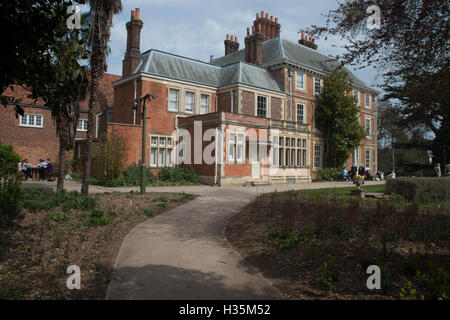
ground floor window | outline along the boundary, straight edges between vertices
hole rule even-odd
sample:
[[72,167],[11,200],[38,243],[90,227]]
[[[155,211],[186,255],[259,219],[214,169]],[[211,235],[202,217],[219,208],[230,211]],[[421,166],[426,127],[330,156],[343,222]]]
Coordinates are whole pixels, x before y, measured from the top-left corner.
[[159,167],[172,166],[174,161],[173,160],[173,146],[174,148],[173,139],[171,136],[154,136],[152,135],[150,139],[150,167]]
[[244,159],[245,155],[244,144],[245,137],[244,133],[240,133],[232,132],[229,134],[228,147],[228,163],[235,163],[242,164],[245,162]]
[[272,165],[275,166],[291,168],[300,167],[306,167],[306,148],[307,144],[306,139],[299,138],[287,136],[279,137],[278,136],[273,138],[273,152]]
[[371,167],[371,151],[370,149],[366,149],[365,156],[365,167],[370,169]]
[[43,116],[39,115],[31,114],[25,114],[22,116],[20,116],[20,126],[28,127],[32,127],[43,128]]
[[321,145],[317,144],[314,147],[314,167],[317,168],[321,168],[322,166],[322,150]]

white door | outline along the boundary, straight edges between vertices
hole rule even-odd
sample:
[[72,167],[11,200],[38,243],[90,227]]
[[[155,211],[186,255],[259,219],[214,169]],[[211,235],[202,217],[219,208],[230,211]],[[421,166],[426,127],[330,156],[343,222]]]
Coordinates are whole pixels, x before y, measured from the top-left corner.
[[259,161],[252,161],[252,179],[253,179],[257,180],[261,178],[261,165]]

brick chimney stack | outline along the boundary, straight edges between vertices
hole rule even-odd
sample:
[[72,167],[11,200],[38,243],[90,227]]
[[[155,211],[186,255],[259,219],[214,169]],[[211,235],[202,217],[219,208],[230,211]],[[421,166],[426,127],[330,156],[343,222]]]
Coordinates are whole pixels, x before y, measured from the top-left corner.
[[318,46],[319,45],[315,44],[315,39],[313,38],[308,38],[308,36],[304,36],[306,35],[302,33],[301,35],[301,39],[298,42],[299,44],[310,48],[314,50],[317,50]]
[[228,55],[235,52],[239,50],[239,46],[238,38],[232,35],[230,40],[230,36],[228,33],[226,36],[226,40],[224,41],[225,49],[225,55]]
[[136,11],[131,11],[131,17],[130,21],[126,23],[127,33],[127,47],[125,55],[123,62],[123,66],[122,77],[126,77],[132,74],[136,69],[140,63],[141,59],[140,48],[140,38],[141,30],[143,26],[143,22],[140,18],[140,9],[136,7]]
[[252,29],[252,33],[250,35],[250,30],[251,29],[247,28],[247,36],[245,39],[245,61],[252,64],[261,65],[263,60],[262,53],[262,42],[279,36],[280,32],[280,25],[278,22],[278,18],[275,18],[275,21],[273,16],[269,16],[269,14],[262,11],[261,14],[256,13],[256,18],[253,23]]

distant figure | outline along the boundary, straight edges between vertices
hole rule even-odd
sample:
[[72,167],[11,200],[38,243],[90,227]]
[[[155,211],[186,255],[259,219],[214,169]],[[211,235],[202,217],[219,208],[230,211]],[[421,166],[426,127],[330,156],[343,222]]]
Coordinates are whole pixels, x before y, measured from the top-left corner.
[[383,181],[384,179],[384,173],[381,171],[377,171],[377,176],[380,181]]
[[47,163],[46,172],[48,180],[49,181],[53,181],[53,165],[51,161],[51,159],[47,158]]
[[441,177],[441,172],[440,163],[436,163],[435,168],[435,170],[437,177]]
[[39,159],[39,165],[38,163],[39,171],[39,179],[41,180],[45,180],[46,171],[48,163],[43,160],[44,159]]
[[395,179],[396,176],[395,172],[393,172],[388,175],[388,176],[393,179]]
[[29,171],[29,167],[32,166],[29,164],[27,159],[25,159],[20,163],[20,168],[19,170],[28,178],[32,178],[32,175],[30,169]]
[[350,179],[354,179],[352,178],[357,174],[358,170],[357,166],[353,163],[352,162],[352,166],[349,175],[350,173]]
[[363,179],[363,183],[362,183],[363,185],[365,181],[364,177],[365,179],[365,169],[363,165],[361,164],[358,170],[358,175],[360,175]]
[[341,172],[341,174],[344,180],[345,179],[347,182],[348,180],[347,170],[344,168],[346,167],[344,167]]

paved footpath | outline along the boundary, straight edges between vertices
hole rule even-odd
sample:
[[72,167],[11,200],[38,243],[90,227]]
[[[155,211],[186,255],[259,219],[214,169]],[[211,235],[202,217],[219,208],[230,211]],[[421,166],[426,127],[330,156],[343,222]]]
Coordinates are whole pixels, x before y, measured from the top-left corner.
[[[261,194],[276,191],[280,191],[352,186],[352,184],[343,182],[327,182],[321,183],[298,184],[251,187],[219,187],[201,186],[175,187],[148,187],[147,192],[183,192],[201,195],[194,200],[161,215],[150,219],[137,226],[126,236],[116,259],[111,281],[108,288],[106,299],[154,299],[161,300],[184,299],[188,300],[215,299],[280,299],[281,295],[259,271],[244,262],[237,252],[233,250],[224,235],[224,229],[232,216]],[[124,192],[136,191],[140,188],[108,188],[90,185],[90,192],[98,193],[115,191]],[[80,190],[80,183],[71,182],[66,184],[66,190]],[[53,187],[56,185],[45,182],[40,184]],[[368,182],[367,185],[378,184],[380,182]]]

